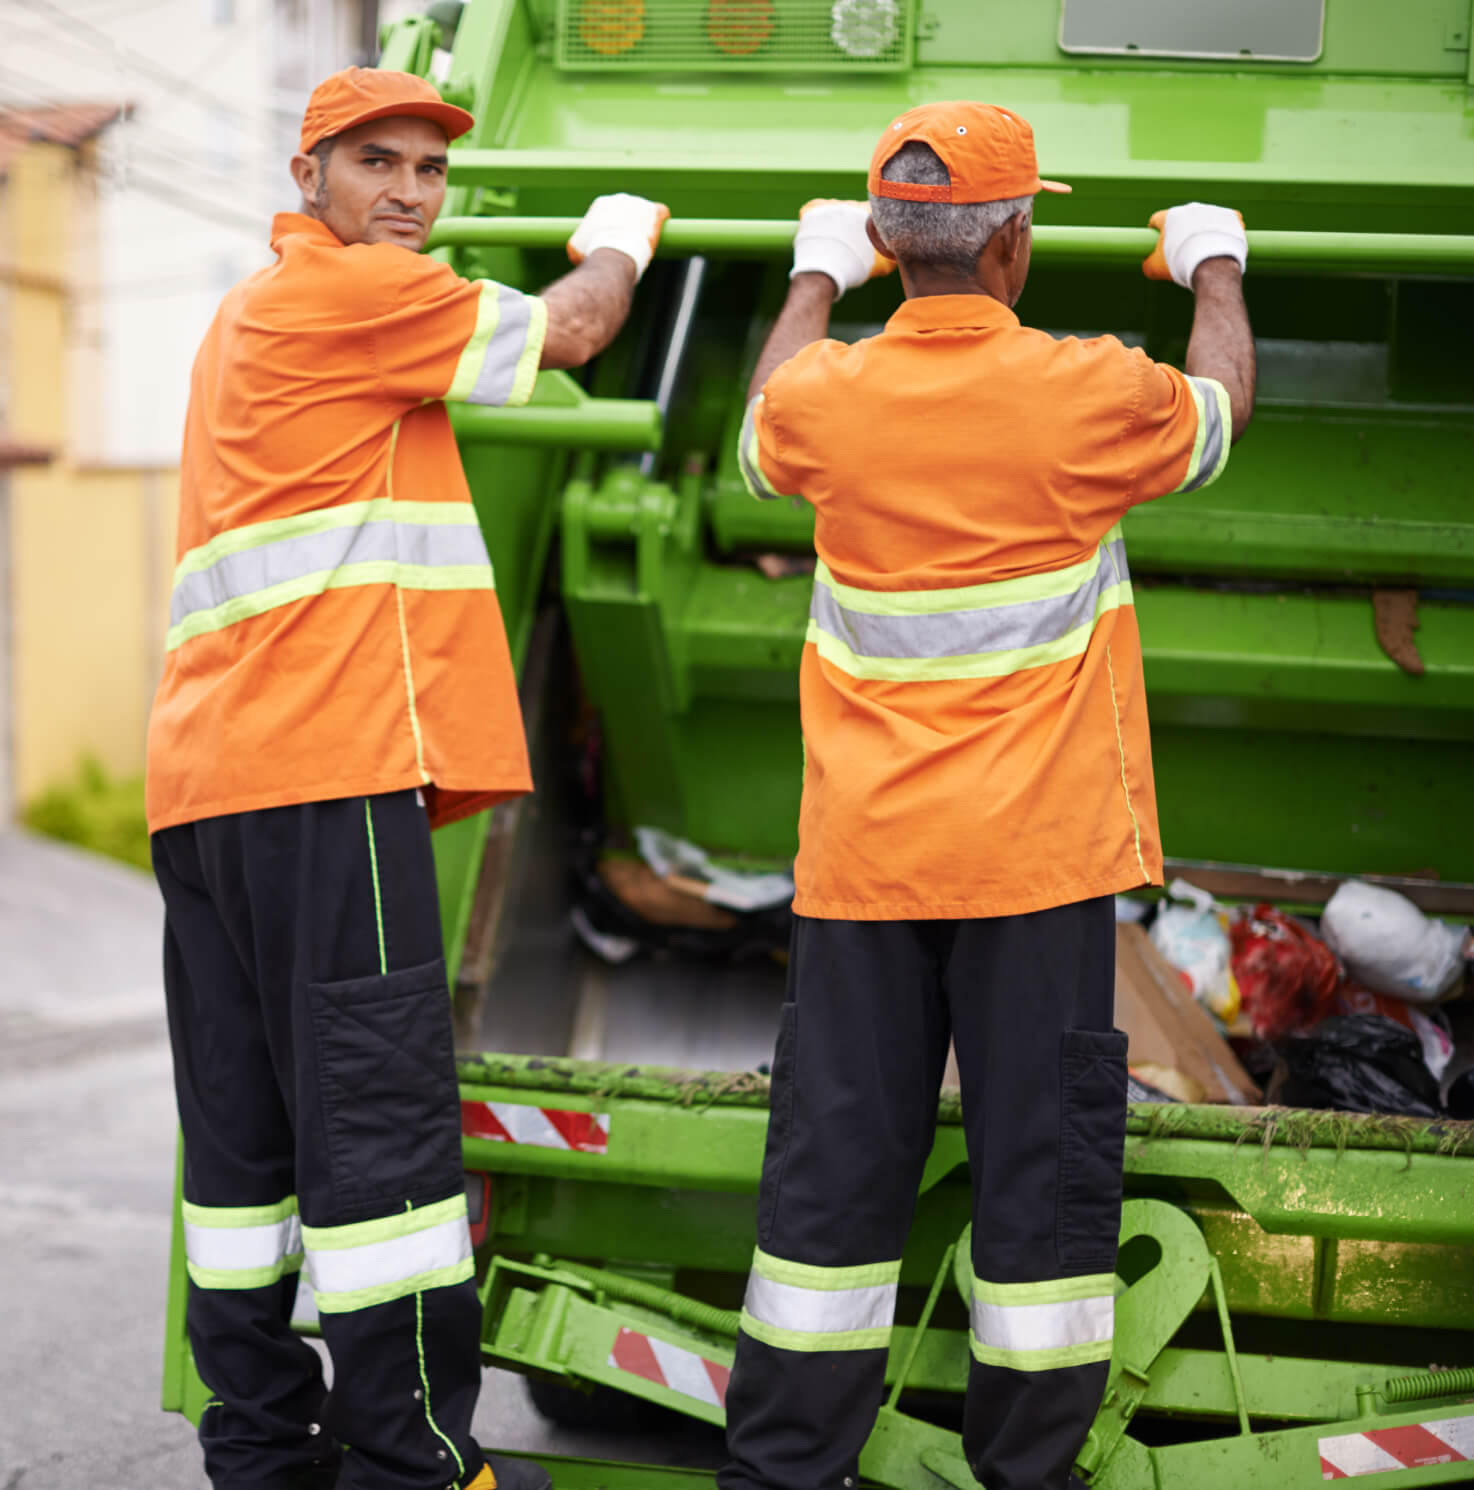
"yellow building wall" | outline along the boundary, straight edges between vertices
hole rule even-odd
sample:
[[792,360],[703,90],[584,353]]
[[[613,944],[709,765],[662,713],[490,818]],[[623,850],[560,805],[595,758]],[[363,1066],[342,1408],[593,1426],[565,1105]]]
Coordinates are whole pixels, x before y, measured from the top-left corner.
[[46,468],[15,470],[10,476],[13,667],[12,728],[15,794],[19,804],[74,776],[83,757],[93,755],[113,774],[128,775],[142,771],[148,711],[161,664],[172,557],[178,472],[105,468],[79,461],[92,411],[73,406],[74,390],[87,387],[74,365],[79,295],[96,284],[95,234],[90,207],[92,177],[73,150],[33,143],[13,162],[3,193],[13,257],[9,287],[9,431],[12,437],[53,447],[58,457]]

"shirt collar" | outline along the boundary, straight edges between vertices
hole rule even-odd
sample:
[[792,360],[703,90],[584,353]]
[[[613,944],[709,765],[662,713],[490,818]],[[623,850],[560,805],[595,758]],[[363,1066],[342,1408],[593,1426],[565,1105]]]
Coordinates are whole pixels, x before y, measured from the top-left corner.
[[320,221],[301,213],[286,212],[277,214],[272,218],[271,243],[273,250],[280,251],[280,241],[289,236],[304,236],[315,242],[328,246],[342,247],[342,243],[330,229]]
[[1014,312],[1000,301],[986,294],[952,294],[908,298],[886,323],[886,330],[892,332],[912,332],[957,329],[984,329],[1017,327],[1020,323]]

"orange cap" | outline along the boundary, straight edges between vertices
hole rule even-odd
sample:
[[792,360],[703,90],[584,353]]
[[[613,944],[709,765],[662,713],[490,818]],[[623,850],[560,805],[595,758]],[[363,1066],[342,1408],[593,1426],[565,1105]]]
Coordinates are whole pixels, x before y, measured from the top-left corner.
[[[875,196],[914,201],[969,203],[1002,200],[1032,195],[1040,191],[1070,193],[1071,186],[1039,178],[1032,130],[1023,118],[991,105],[967,100],[925,104],[898,117],[885,131],[877,145],[869,168],[868,189]],[[949,185],[922,185],[881,180],[881,171],[905,143],[924,142],[939,156],[949,172]]]
[[443,127],[449,141],[460,137],[474,126],[474,118],[469,112],[443,101],[433,84],[413,74],[397,71],[350,67],[330,75],[314,89],[304,114],[299,148],[304,154],[325,139],[364,123],[383,118],[407,116],[428,119]]

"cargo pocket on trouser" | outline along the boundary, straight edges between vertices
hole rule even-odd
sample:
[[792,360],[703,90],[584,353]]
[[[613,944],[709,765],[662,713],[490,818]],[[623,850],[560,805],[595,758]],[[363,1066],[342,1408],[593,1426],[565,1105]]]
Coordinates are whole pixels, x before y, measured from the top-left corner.
[[331,1216],[313,1215],[314,1225],[353,1219],[438,1200],[462,1190],[460,1123],[450,1004],[444,962],[438,959],[416,967],[364,978],[308,985],[308,1002],[316,1052],[317,1100],[320,1104]]
[[761,1175],[757,1227],[759,1246],[764,1247],[771,1243],[791,1135],[798,1033],[797,1028],[798,1011],[796,1002],[789,1001],[782,1003],[770,1088],[770,1109],[764,1161]]
[[1061,1097],[1056,1242],[1058,1262],[1063,1270],[1106,1271],[1115,1266],[1120,1223],[1127,1084],[1127,1036],[1120,1032],[1070,1031],[1063,1032],[1060,1050],[1060,1081]]

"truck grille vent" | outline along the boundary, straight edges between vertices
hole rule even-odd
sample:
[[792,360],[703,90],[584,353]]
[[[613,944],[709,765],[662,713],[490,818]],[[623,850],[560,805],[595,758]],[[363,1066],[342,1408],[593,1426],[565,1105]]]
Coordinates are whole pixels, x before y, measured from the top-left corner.
[[558,0],[556,58],[560,68],[581,70],[826,71],[892,71],[911,65],[916,0]]

